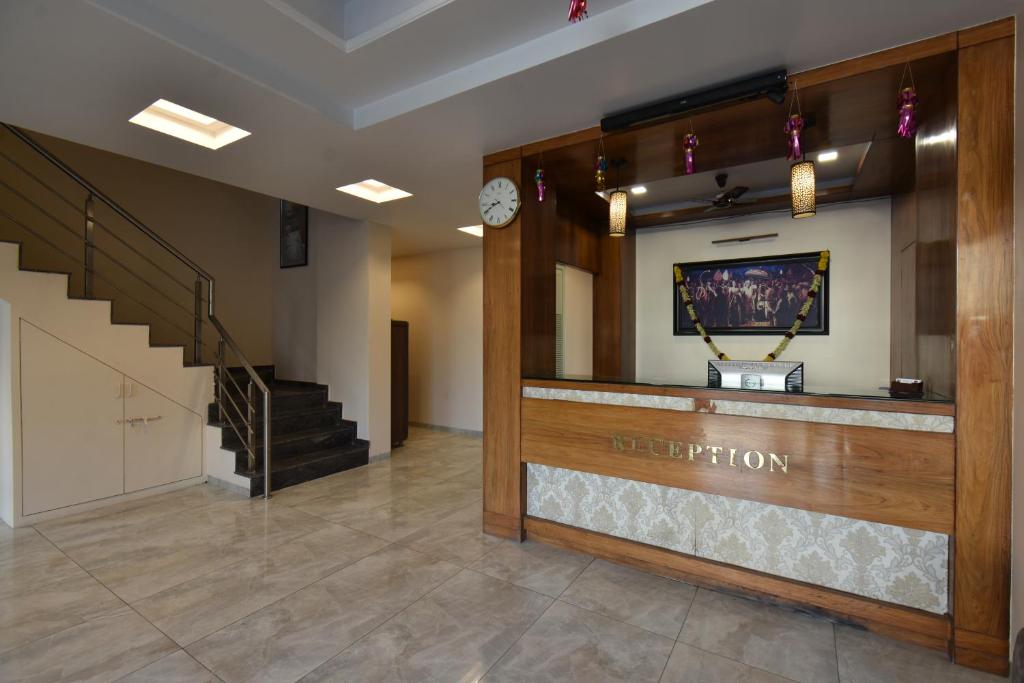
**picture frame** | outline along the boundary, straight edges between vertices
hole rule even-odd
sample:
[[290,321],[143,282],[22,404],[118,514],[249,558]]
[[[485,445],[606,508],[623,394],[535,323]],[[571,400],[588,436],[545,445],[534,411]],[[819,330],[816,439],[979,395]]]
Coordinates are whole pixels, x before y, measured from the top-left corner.
[[[682,270],[695,311],[709,335],[783,335],[793,324],[810,288],[821,252],[801,253],[673,264]],[[800,331],[799,335],[829,335],[829,273],[826,269],[818,294]],[[698,335],[689,314],[683,296],[676,285],[673,268],[673,336]]]
[[280,265],[281,269],[308,266],[308,207],[286,200],[280,200]]

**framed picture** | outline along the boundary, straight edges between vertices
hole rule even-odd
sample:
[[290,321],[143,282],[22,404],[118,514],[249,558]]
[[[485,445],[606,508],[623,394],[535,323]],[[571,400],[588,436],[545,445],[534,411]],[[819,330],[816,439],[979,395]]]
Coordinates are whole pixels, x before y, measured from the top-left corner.
[[280,206],[280,268],[287,268],[308,265],[308,207],[281,199]]
[[[710,335],[773,335],[785,333],[792,325],[805,301],[820,257],[820,252],[676,264],[681,270],[696,313]],[[828,335],[828,271],[825,272],[819,292],[800,331],[801,335]],[[676,285],[673,270],[673,334],[677,336],[697,334],[687,310],[683,296]]]

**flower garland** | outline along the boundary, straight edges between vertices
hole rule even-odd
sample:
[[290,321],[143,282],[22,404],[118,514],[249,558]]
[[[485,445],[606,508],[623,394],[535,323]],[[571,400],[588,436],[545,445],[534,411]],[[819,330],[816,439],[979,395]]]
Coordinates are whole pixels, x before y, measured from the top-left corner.
[[[819,292],[823,278],[829,263],[830,253],[827,249],[821,252],[810,290],[795,320],[775,349],[764,357],[763,361],[768,362],[778,359],[798,332],[806,319]],[[687,312],[697,331],[714,355],[718,360],[732,360],[729,356],[720,350],[707,332],[696,313],[680,267],[674,266],[675,281],[686,306]]]

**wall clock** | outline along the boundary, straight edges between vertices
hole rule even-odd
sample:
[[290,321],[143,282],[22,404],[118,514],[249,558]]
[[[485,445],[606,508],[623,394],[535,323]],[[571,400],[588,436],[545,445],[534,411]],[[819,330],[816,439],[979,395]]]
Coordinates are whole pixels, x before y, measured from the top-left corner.
[[479,195],[479,206],[481,218],[486,225],[493,228],[501,228],[506,226],[514,220],[520,208],[520,196],[519,189],[513,180],[506,177],[498,177],[486,182]]

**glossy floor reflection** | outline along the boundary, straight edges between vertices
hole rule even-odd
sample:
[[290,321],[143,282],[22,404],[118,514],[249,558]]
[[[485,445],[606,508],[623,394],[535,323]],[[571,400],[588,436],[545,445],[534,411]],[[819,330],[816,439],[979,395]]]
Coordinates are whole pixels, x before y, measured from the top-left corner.
[[0,527],[0,680],[7,681],[542,681],[661,681],[677,683],[798,681],[972,683],[999,679],[951,665],[942,654],[891,641],[826,620],[711,591],[538,544],[506,542],[481,534],[481,445],[476,437],[413,428],[410,440],[388,460],[281,491],[267,504],[208,486],[199,486],[16,530]]

